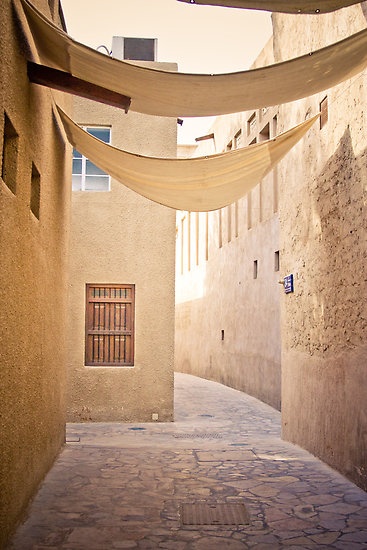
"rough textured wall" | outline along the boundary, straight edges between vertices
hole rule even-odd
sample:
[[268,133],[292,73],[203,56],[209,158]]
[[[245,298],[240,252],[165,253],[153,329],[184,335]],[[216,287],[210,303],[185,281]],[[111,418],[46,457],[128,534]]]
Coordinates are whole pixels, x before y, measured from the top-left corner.
[[[72,207],[70,279],[69,305],[68,380],[68,420],[73,421],[151,421],[154,413],[160,421],[173,420],[174,291],[175,245],[175,211],[147,200],[112,179],[111,192],[72,192]],[[89,367],[84,365],[85,323],[85,283],[118,283],[135,284],[135,367]],[[176,120],[125,112],[106,106],[101,106],[85,100],[76,100],[74,106],[74,119],[84,125],[111,125],[112,145],[142,155],[176,157]]]
[[[208,214],[178,213],[178,223],[176,277],[176,343],[175,366],[176,370],[215,380],[255,396],[276,408],[280,409],[280,313],[279,304],[281,288],[278,284],[279,274],[275,269],[275,254],[278,250],[277,182],[275,171],[270,174],[248,195],[229,207]],[[273,118],[277,111],[271,109],[218,117],[209,133],[214,133],[214,139],[201,141],[195,156],[209,154],[247,145],[255,139],[259,140],[266,139],[266,127],[274,135]],[[272,45],[271,40],[257,60],[258,65],[272,63]],[[254,278],[254,265],[257,261],[257,279]],[[249,120],[256,121],[250,125]]]
[[[70,194],[65,182],[68,177],[65,167],[65,154],[71,151],[65,143],[53,117],[50,91],[30,84],[27,79],[26,64],[21,49],[24,44],[14,19],[10,0],[3,0],[0,4],[1,36],[0,109],[0,150],[2,169],[0,176],[0,239],[1,247],[0,322],[1,326],[0,371],[0,548],[21,518],[29,500],[52,463],[64,441],[65,318],[67,238]],[[49,16],[48,2],[39,0],[34,3]],[[9,130],[9,122],[5,125],[5,112],[18,138]],[[67,109],[67,105],[61,97],[54,94],[62,106]],[[40,183],[40,204],[34,191]],[[8,136],[4,153],[4,131]],[[34,165],[32,187],[32,162]]]
[[[280,186],[281,251],[283,261],[282,275],[293,272],[295,276],[295,293],[282,298],[282,392],[283,436],[309,450],[367,490],[367,404],[366,285],[366,209],[367,147],[366,135],[367,107],[366,73],[362,74],[326,92],[280,108],[279,121],[287,127],[303,120],[309,114],[316,113],[323,98],[327,95],[329,108],[328,122],[322,129],[316,124],[308,135],[283,161],[279,172]],[[366,27],[363,5],[359,5],[320,17],[273,16],[275,52],[278,61],[328,44]]]

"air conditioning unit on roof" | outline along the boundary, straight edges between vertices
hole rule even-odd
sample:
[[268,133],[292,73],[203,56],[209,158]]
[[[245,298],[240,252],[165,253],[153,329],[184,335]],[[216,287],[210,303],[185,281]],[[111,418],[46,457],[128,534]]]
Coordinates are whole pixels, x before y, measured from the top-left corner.
[[130,37],[114,36],[112,39],[112,56],[118,59],[123,60],[146,61],[156,61],[157,42],[157,38],[134,38]]

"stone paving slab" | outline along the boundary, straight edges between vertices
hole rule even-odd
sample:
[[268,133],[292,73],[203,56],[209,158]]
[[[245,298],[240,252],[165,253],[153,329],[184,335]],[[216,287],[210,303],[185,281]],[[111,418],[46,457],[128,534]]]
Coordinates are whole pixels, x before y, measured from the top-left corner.
[[[268,406],[245,394],[219,384],[179,373],[175,378],[175,423],[129,424],[105,423],[68,425],[66,446],[42,485],[29,510],[28,520],[17,530],[8,550],[98,550],[129,549],[204,550],[279,549],[298,550],[334,548],[344,550],[362,550],[367,548],[367,494],[307,452],[280,439],[280,414]],[[197,510],[211,504],[219,509],[233,503],[244,504],[249,517],[249,525],[183,525],[180,513],[184,504],[198,504]]]

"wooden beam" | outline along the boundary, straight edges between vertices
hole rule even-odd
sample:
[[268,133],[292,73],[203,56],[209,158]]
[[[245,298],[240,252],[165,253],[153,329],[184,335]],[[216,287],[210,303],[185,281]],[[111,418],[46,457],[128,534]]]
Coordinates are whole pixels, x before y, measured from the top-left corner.
[[124,109],[127,114],[131,103],[131,98],[116,92],[106,89],[102,87],[77,78],[66,72],[27,61],[27,71],[29,80],[34,83],[95,101],[115,107]]
[[208,134],[200,137],[195,138],[195,141],[198,142],[200,141],[214,139],[214,133],[210,133],[212,134]]

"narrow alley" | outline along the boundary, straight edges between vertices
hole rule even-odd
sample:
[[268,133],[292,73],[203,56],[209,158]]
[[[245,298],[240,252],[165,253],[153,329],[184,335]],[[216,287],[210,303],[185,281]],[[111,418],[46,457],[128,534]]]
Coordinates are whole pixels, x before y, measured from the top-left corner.
[[108,550],[119,549],[236,550],[251,548],[259,550],[332,548],[350,550],[367,549],[367,494],[307,452],[280,439],[280,413],[250,396],[217,383],[182,374],[175,374],[175,422],[143,424],[68,424],[67,429],[67,444],[42,485],[29,510],[28,519],[18,530],[9,547],[13,550]]

